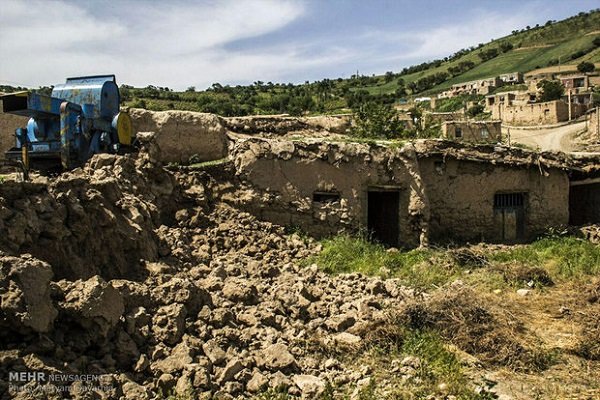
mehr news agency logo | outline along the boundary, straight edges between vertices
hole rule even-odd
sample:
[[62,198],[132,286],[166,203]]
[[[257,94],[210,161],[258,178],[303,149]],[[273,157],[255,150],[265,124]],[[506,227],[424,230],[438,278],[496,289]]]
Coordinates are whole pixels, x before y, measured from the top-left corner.
[[[78,391],[109,391],[114,388],[110,385],[103,384],[103,377],[107,375],[97,374],[76,374],[54,373],[48,373],[41,371],[10,371],[8,376],[9,388],[9,392],[37,391],[41,389],[45,391],[58,392],[70,392],[72,389],[71,385],[76,382],[81,382],[84,384],[78,386]],[[31,385],[31,383],[37,383],[37,385]]]

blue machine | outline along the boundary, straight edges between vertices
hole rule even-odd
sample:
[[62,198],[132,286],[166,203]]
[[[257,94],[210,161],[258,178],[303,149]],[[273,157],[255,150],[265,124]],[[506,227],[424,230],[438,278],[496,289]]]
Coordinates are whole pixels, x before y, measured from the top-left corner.
[[114,75],[68,78],[65,83],[54,87],[51,96],[47,96],[30,92],[21,92],[2,96],[4,112],[24,116],[30,116],[27,126],[16,130],[16,145],[5,154],[8,159],[19,160],[28,168],[30,164],[37,168],[46,168],[60,163],[64,169],[71,169],[85,163],[93,154],[104,153],[117,153],[128,150],[132,143],[132,126],[130,117],[127,113],[120,111],[120,96]]

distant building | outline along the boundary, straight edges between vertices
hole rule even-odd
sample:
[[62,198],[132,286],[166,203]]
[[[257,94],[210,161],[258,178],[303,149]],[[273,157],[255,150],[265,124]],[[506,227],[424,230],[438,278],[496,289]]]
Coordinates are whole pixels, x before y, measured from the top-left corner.
[[567,75],[559,76],[558,78],[566,89],[572,89],[579,88],[585,90],[589,89],[590,85],[589,78],[586,74],[577,74],[575,75]]
[[573,103],[569,112],[569,104],[562,100],[548,101],[550,102],[522,104],[520,105],[508,103],[498,103],[491,106],[492,118],[501,120],[504,123],[515,125],[549,125],[567,121],[569,120],[569,113],[572,120],[586,113],[587,105]]
[[447,139],[453,140],[473,142],[500,142],[502,138],[501,129],[501,121],[497,120],[493,121],[466,121],[448,121],[443,123],[442,128],[442,136]]
[[523,83],[523,73],[519,72],[513,72],[511,73],[503,74],[499,76],[499,79],[505,84],[518,84]]

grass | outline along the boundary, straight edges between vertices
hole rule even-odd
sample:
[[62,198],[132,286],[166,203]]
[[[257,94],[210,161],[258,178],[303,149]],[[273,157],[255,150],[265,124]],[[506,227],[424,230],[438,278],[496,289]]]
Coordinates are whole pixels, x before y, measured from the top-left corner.
[[321,269],[330,274],[351,273],[359,273],[370,276],[380,276],[386,278],[399,278],[404,284],[425,290],[435,288],[459,278],[479,286],[486,286],[490,289],[500,288],[504,286],[522,286],[526,277],[543,286],[554,280],[580,279],[593,275],[600,274],[600,247],[585,240],[570,236],[551,236],[540,239],[528,245],[511,246],[504,249],[479,251],[476,255],[490,268],[480,268],[476,265],[464,265],[456,260],[452,253],[443,249],[417,249],[406,251],[391,251],[379,244],[370,242],[365,236],[339,235],[322,241],[322,251],[316,256],[308,260],[307,263],[316,263]]
[[[444,339],[434,331],[428,330],[422,330],[404,329],[402,342],[389,347],[374,347],[362,354],[353,362],[357,365],[369,365],[374,372],[370,384],[362,389],[355,398],[363,400],[398,399],[425,399],[434,394],[443,398],[447,396],[454,396],[458,399],[484,400],[493,398],[487,390],[476,393],[473,380],[469,375],[468,369],[454,352],[444,343]],[[404,365],[397,363],[409,356],[414,360]]]
[[347,235],[341,235],[322,241],[323,249],[319,255],[308,261],[317,263],[324,271],[334,274],[355,272],[367,275],[380,275],[386,277],[400,278],[410,285],[419,288],[429,288],[446,282],[457,275],[459,271],[444,264],[444,255],[442,251],[429,249],[404,251],[387,251],[382,245],[373,243],[363,237],[354,237]]
[[187,168],[192,169],[202,169],[213,166],[221,165],[227,163],[230,159],[227,157],[219,159],[202,162],[194,163],[188,165]]
[[560,279],[582,278],[586,276],[600,274],[600,247],[585,240],[569,236],[551,236],[536,241],[529,245],[515,247],[504,251],[495,252],[489,256],[491,260],[503,263],[517,263],[527,266],[543,268],[549,272],[551,276]]

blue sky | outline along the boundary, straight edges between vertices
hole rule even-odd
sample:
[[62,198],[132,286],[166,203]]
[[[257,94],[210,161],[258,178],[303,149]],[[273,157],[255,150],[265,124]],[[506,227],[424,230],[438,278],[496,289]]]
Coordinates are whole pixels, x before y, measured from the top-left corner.
[[347,77],[356,72],[367,75],[400,70],[404,67],[448,55],[457,50],[509,34],[512,30],[561,19],[600,7],[600,0],[401,0],[395,1],[359,0],[218,0],[209,1],[175,0],[87,0],[0,0],[0,84],[35,86],[60,83],[68,76],[90,74],[115,73],[119,82],[142,87],[150,84],[182,90],[192,85],[202,90],[214,82],[234,85],[263,81],[300,83],[325,78]]

